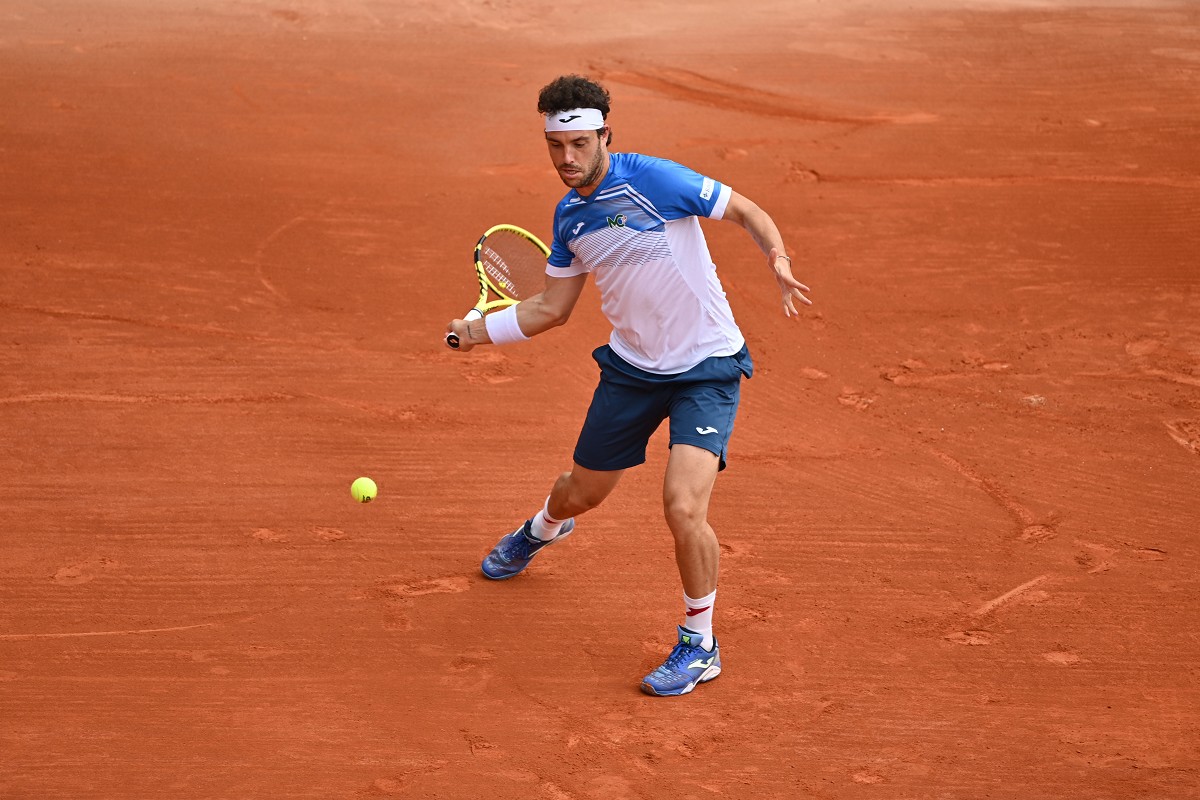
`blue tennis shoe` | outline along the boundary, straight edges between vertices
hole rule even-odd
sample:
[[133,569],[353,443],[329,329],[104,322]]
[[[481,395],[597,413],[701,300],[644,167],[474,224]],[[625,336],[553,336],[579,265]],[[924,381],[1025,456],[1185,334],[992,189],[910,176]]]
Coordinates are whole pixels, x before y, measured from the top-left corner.
[[712,651],[707,651],[700,645],[704,636],[678,625],[679,641],[664,663],[644,678],[641,687],[643,692],[656,696],[677,696],[689,693],[699,684],[716,678],[721,672],[719,647],[715,642]]
[[563,525],[558,535],[554,539],[542,541],[533,536],[531,532],[531,521],[527,520],[523,525],[514,532],[503,537],[496,546],[484,559],[481,566],[483,574],[488,578],[494,580],[501,580],[513,577],[525,569],[536,554],[548,546],[563,539],[573,531],[575,524],[573,519],[569,519]]

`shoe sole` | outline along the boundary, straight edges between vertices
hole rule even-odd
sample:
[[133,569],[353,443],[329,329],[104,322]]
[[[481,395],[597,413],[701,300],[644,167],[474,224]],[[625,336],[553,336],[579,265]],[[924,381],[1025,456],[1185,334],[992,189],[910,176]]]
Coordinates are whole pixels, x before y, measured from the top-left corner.
[[721,672],[721,667],[715,665],[710,667],[696,680],[690,683],[680,690],[671,692],[659,692],[655,690],[653,686],[645,682],[641,684],[642,691],[648,695],[661,697],[674,696],[681,696],[690,693],[698,685],[715,679]]
[[[484,576],[490,580],[497,581],[506,580],[515,577],[523,572],[529,565],[532,561],[532,557],[524,567],[514,572],[505,575],[495,576],[489,574],[481,567],[481,571]],[[568,537],[574,530],[574,525],[570,530],[565,533],[561,533],[538,551],[538,554],[547,547]]]

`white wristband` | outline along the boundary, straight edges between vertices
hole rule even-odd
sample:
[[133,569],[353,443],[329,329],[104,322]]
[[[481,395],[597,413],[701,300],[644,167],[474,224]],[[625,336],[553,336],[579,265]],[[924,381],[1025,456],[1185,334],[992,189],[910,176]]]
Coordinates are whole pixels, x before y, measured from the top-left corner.
[[521,330],[517,320],[517,304],[513,304],[499,311],[485,316],[485,326],[489,337],[494,345],[502,345],[525,341],[529,339]]

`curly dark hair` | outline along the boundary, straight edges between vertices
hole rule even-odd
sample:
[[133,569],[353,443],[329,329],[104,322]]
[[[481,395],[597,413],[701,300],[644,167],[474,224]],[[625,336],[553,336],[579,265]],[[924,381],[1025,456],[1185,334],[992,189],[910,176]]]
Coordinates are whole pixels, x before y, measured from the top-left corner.
[[558,77],[541,89],[538,99],[538,111],[543,114],[555,113],[578,108],[598,108],[606,118],[610,109],[610,97],[608,91],[601,85],[585,77],[572,74]]
[[[610,94],[601,84],[583,76],[571,74],[558,77],[542,88],[539,93],[537,107],[540,114],[556,113],[577,108],[595,108],[600,110],[605,120],[610,110]],[[611,130],[606,127],[597,130],[598,136],[608,132],[608,145],[612,141]]]

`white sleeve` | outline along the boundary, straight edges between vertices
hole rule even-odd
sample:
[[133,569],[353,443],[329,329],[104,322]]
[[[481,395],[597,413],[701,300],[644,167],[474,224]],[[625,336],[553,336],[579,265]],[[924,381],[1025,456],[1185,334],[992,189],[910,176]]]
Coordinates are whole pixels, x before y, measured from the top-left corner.
[[727,206],[732,194],[732,189],[727,185],[722,185],[722,187],[712,211],[709,216],[711,219],[718,220],[722,219]]

